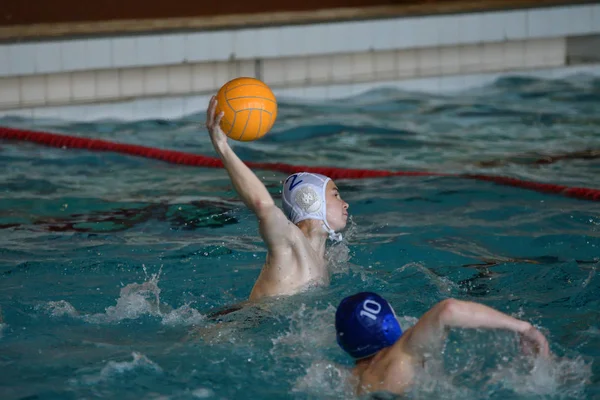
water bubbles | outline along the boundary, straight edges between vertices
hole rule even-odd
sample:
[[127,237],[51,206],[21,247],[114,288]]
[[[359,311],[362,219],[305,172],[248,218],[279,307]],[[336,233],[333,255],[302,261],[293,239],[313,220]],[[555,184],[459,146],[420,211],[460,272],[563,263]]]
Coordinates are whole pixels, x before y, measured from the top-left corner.
[[106,364],[98,373],[86,374],[77,379],[70,380],[72,384],[93,385],[97,385],[100,383],[115,380],[121,377],[132,375],[145,374],[149,374],[154,375],[163,373],[162,368],[143,354],[136,352],[132,353],[133,361],[108,361]]
[[299,357],[304,358],[311,359],[314,354],[324,350],[331,345],[335,345],[335,329],[333,324],[335,312],[335,308],[330,305],[325,310],[310,309],[306,305],[302,304],[299,309],[290,315],[290,327],[288,331],[272,340],[273,346],[270,353],[275,356],[283,356],[287,354],[294,354],[297,359]]
[[37,305],[34,310],[38,310],[44,311],[54,317],[63,317],[61,316],[77,317],[79,314],[75,307],[68,302],[64,300],[57,301],[51,301],[41,305]]
[[137,369],[142,369],[158,373],[163,373],[162,368],[141,353],[132,352],[133,360],[129,362],[126,361],[122,362],[109,361],[105,367],[100,371],[100,377],[104,379],[108,379],[116,375],[121,375],[127,372]]
[[320,398],[325,398],[329,397],[338,398],[354,398],[354,380],[349,369],[326,361],[315,361],[305,371],[304,375],[299,377],[292,388],[292,392],[300,392]]
[[187,304],[181,307],[170,312],[166,314],[162,315],[162,324],[169,326],[197,326],[203,324],[206,318],[206,317],[191,306]]
[[[42,310],[54,317],[66,316],[81,319],[86,322],[96,324],[106,324],[119,322],[125,320],[134,320],[146,315],[160,318],[162,324],[168,326],[195,326],[204,323],[205,316],[193,308],[188,303],[174,310],[160,301],[160,294],[161,290],[158,285],[160,272],[151,275],[150,279],[140,284],[132,283],[122,287],[116,304],[106,308],[104,313],[88,314],[81,314],[75,307],[65,300],[47,302],[42,305],[36,306],[36,310]],[[101,292],[101,287],[95,289]]]
[[207,398],[214,396],[214,392],[210,389],[204,388],[198,388],[194,390],[193,389],[192,394],[193,396],[200,399]]

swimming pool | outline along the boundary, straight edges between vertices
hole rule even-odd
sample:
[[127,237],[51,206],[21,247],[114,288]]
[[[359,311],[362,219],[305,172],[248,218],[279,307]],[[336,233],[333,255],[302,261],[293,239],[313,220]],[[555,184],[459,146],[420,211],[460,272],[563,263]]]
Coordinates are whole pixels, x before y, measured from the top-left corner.
[[[246,299],[266,256],[253,217],[238,200],[224,170],[186,167],[116,154],[50,148],[5,141],[0,144],[2,195],[0,202],[0,302],[2,317],[0,336],[0,394],[3,399],[105,398],[138,399],[352,398],[348,387],[340,383],[350,362],[334,342],[333,309],[342,297],[360,290],[377,291],[391,300],[405,328],[437,301],[450,297],[479,301],[539,325],[547,335],[559,361],[532,366],[518,356],[514,337],[504,333],[452,332],[444,354],[444,371],[433,368],[422,375],[409,398],[592,398],[600,396],[600,285],[597,271],[600,261],[600,206],[596,203],[459,178],[439,177],[399,177],[337,181],[353,215],[343,243],[330,247],[331,285],[227,314],[220,329],[208,315]],[[235,150],[243,160],[310,165],[496,174],[572,186],[599,187],[600,162],[593,155],[600,145],[600,79],[578,76],[563,81],[513,77],[455,96],[438,96],[381,89],[333,104],[281,102],[279,119],[272,133],[257,142],[235,144]],[[71,123],[63,121],[4,118],[0,124],[214,155],[203,125],[204,109],[197,114],[174,121]],[[283,174],[256,170],[278,202]],[[547,155],[566,154],[553,161]]]

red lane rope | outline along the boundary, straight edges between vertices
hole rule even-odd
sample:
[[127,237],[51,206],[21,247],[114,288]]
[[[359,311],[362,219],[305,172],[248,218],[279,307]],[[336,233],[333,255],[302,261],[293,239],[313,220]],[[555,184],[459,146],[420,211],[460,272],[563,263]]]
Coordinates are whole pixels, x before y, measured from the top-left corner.
[[[441,176],[458,177],[491,182],[507,186],[512,186],[541,192],[558,194],[575,198],[594,201],[600,201],[600,190],[596,189],[548,184],[526,181],[507,177],[476,174],[451,174],[421,171],[394,171],[324,167],[302,166],[279,163],[269,163],[245,162],[251,168],[270,170],[291,174],[295,172],[304,171],[318,173],[328,176],[334,179],[356,179],[395,176]],[[93,151],[106,151],[154,159],[177,164],[200,167],[217,168],[224,168],[221,160],[217,158],[170,150],[164,150],[145,146],[116,143],[103,140],[78,137],[10,128],[0,126],[0,139],[26,141],[52,147],[85,149]]]

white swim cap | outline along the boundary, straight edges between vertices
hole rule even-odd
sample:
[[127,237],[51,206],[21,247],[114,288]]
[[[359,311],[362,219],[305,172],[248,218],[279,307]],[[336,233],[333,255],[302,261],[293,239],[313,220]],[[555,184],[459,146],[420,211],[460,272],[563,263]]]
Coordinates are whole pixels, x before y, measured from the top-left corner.
[[283,210],[288,219],[295,224],[306,219],[314,219],[323,221],[323,227],[331,240],[338,241],[342,241],[342,235],[336,232],[329,226],[326,216],[326,188],[327,184],[331,179],[323,175],[311,173],[304,172],[291,175],[284,181],[283,188]]

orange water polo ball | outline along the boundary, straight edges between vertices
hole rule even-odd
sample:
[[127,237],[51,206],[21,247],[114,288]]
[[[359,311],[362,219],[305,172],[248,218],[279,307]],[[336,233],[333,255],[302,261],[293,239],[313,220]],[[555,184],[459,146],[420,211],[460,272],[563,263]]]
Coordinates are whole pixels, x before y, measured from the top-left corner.
[[251,141],[261,138],[272,128],[277,116],[277,104],[275,96],[267,85],[258,79],[245,77],[241,77],[230,81],[221,87],[217,95],[216,115],[222,111],[224,115],[221,121],[221,128],[227,136],[235,140],[244,141]]

